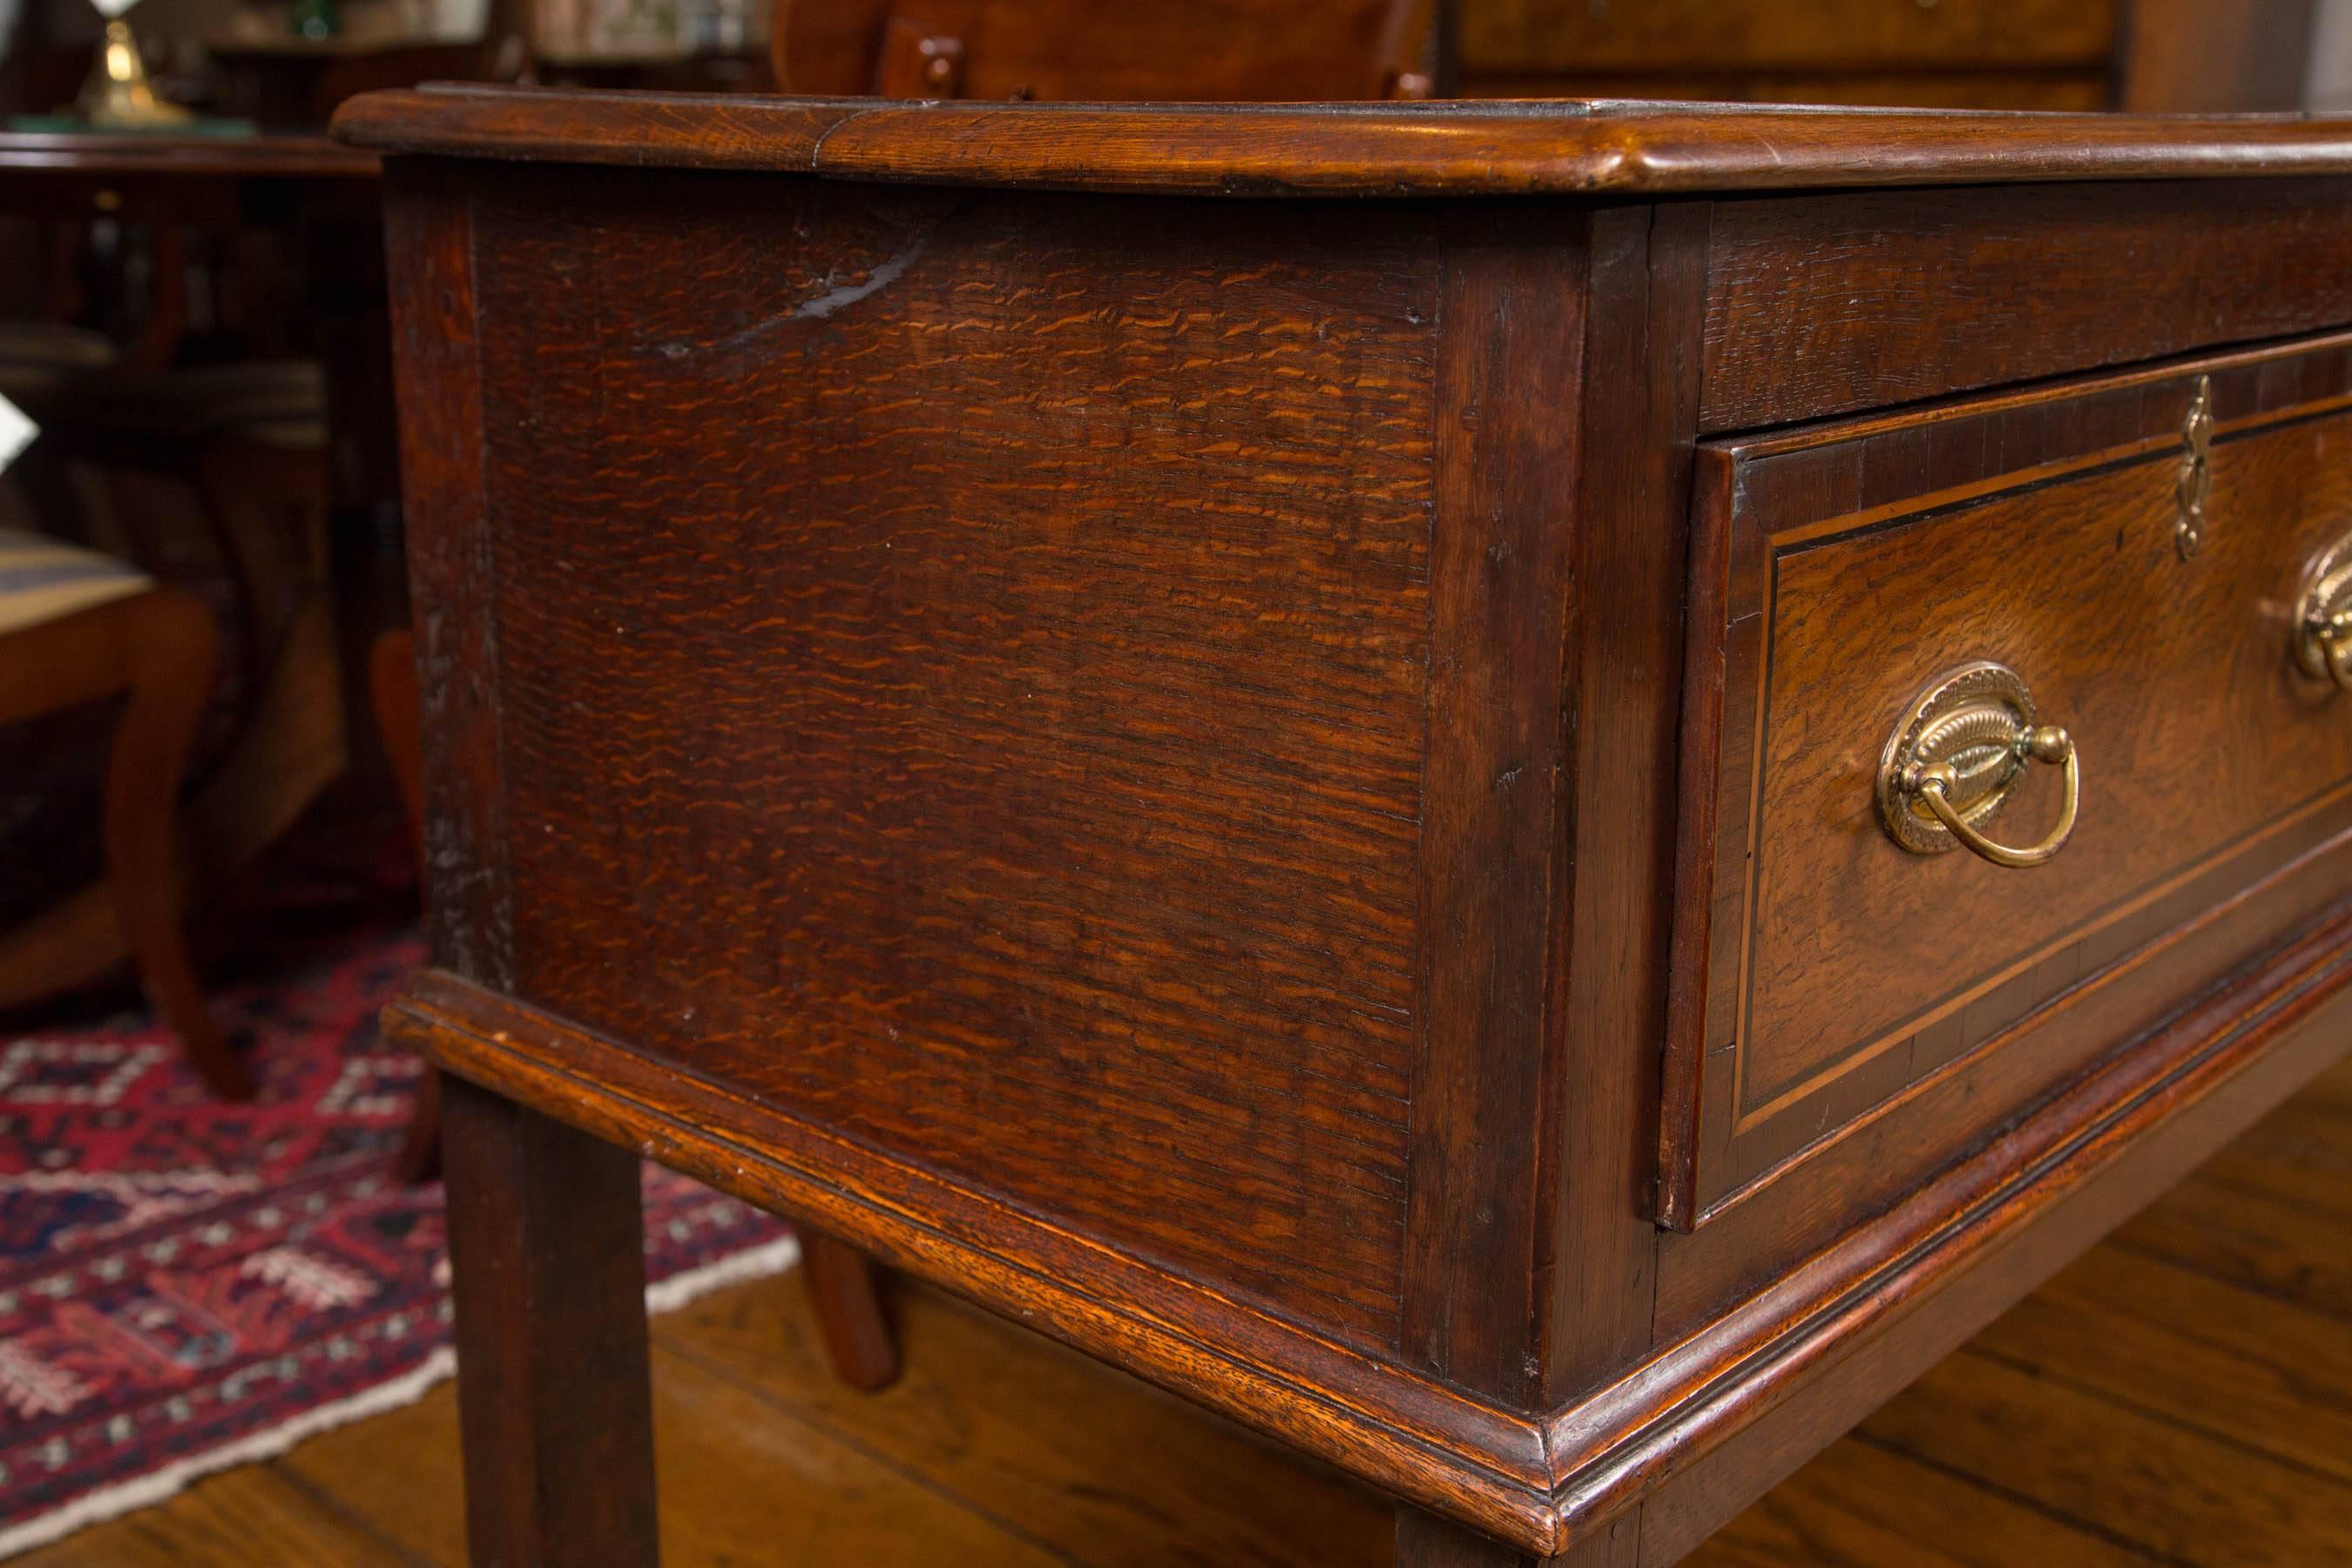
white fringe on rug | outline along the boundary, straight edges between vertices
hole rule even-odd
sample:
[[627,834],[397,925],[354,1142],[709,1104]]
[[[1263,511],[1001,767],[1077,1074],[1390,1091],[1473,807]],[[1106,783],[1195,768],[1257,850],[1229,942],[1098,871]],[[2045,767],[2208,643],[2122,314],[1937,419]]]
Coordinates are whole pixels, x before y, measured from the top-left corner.
[[[406,1373],[342,1400],[310,1409],[283,1423],[146,1474],[83,1495],[59,1508],[0,1532],[0,1560],[47,1544],[83,1528],[164,1501],[198,1479],[224,1469],[278,1457],[312,1436],[416,1402],[456,1370],[455,1351],[443,1345]],[[646,1289],[647,1314],[667,1314],[728,1286],[786,1272],[800,1260],[798,1242],[791,1235],[669,1278]]]

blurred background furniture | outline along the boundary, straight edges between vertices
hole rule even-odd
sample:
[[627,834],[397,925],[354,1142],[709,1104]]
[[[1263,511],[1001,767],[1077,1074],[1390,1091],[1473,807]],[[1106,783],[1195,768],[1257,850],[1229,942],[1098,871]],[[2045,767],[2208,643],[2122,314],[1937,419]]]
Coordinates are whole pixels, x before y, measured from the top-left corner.
[[1459,95],[1480,97],[1595,96],[2025,110],[2244,110],[2300,108],[2317,6],[2308,0],[1448,0],[1446,79]]
[[[179,926],[175,847],[180,781],[211,686],[215,638],[211,608],[191,595],[159,584],[124,561],[19,531],[0,528],[0,723],[12,723],[89,702],[119,701],[105,772],[102,829],[107,890],[140,979],[156,1010],[210,1087],[230,1099],[249,1098],[254,1086],[205,1012],[201,990]],[[0,998],[45,985],[53,954],[46,945],[0,935]]]
[[[287,827],[352,759],[347,653],[337,645],[365,608],[350,584],[398,541],[373,159],[317,138],[60,135],[0,133],[0,211],[49,225],[75,243],[43,247],[62,264],[103,273],[122,308],[91,310],[99,327],[51,319],[21,322],[1,336],[18,346],[0,358],[0,389],[31,413],[43,432],[8,477],[16,522],[101,548],[200,596],[216,620],[223,656],[193,763],[175,859],[163,881],[182,914],[199,909]],[[123,961],[132,942],[105,887],[84,879],[77,858],[41,852],[69,800],[12,805],[15,899],[5,914],[10,949],[38,959],[0,968],[0,1006],[92,982]],[[240,272],[240,248],[264,229],[286,237],[298,267],[289,285],[271,268]],[[10,768],[12,791],[58,792],[40,767]],[[65,781],[74,776],[70,744],[44,752]],[[47,297],[72,303],[89,295],[78,276]],[[299,280],[304,259],[330,262],[310,286]],[[339,500],[347,570],[336,569]],[[266,298],[240,297],[236,284],[267,285]],[[339,247],[355,225],[369,242]],[[338,423],[349,405],[371,413]],[[180,363],[190,353],[227,357]],[[37,743],[12,730],[9,745]]]
[[1427,97],[1430,0],[1177,0],[1141,5],[1130,0],[776,0],[771,35],[776,80],[784,91],[892,97],[1117,100],[1315,100]]

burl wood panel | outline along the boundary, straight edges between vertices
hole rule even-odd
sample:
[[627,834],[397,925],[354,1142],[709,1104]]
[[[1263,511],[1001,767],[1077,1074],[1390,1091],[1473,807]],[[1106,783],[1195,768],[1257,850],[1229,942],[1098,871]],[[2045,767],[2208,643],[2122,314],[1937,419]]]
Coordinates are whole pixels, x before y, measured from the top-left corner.
[[519,994],[984,1191],[1016,1194],[1149,1258],[1223,1277],[1364,1342],[1394,1338],[1404,1209],[1405,1111],[1417,1015],[1414,942],[1426,679],[1436,253],[1426,227],[1384,214],[843,190],[805,182],[516,173],[481,177],[477,247]]
[[1714,226],[1702,429],[1743,430],[2323,328],[2352,319],[2352,195],[2341,182],[2284,180],[1851,194],[1717,204]]
[[[2025,1015],[2338,832],[2352,774],[2352,708],[2292,666],[2289,621],[2305,563],[2352,527],[2352,472],[2343,466],[2352,358],[2339,341],[2309,353],[2261,355],[1933,419],[1897,419],[1728,457],[1732,488],[1722,591],[1697,594],[1723,650],[1720,773],[1706,966],[1704,1036],[1672,1042],[1676,1072],[1706,1061],[1697,1135],[1702,1204],[1759,1176],[1987,1041]],[[2072,842],[2047,870],[2004,871],[1964,853],[1916,857],[1892,843],[1880,824],[1872,781],[1885,739],[1916,691],[1945,671],[1978,658],[2008,663],[2032,687],[2043,721],[2069,727],[2083,763],[2084,808]],[[2209,370],[2219,422],[2205,548],[2184,563],[2173,544],[2182,413]],[[1996,837],[2028,843],[2056,816],[2056,771],[2037,769],[1990,826]]]

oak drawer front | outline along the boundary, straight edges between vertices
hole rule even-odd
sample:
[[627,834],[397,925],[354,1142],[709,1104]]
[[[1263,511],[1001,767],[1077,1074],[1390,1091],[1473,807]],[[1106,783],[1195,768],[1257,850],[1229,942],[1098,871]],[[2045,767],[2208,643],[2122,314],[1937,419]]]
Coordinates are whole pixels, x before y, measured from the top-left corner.
[[[2331,341],[1703,449],[1695,530],[1675,1000],[1669,1027],[1661,1212],[1682,1228],[1893,1106],[1931,1076],[1981,1071],[1991,1053],[2056,1048],[2022,1026],[2054,1001],[2121,980],[2184,998],[2233,955],[2184,936],[2256,884],[2293,878],[2315,849],[2352,826],[2352,697],[2297,662],[2297,607],[2312,562],[2352,529],[2352,347]],[[1958,692],[2007,696],[1946,727],[1962,797],[1996,773],[2014,779],[1990,818],[1968,825],[1992,847],[2030,847],[2063,825],[2066,745],[2044,730],[2030,760],[2025,730],[2063,727],[2080,778],[2079,815],[2045,866],[2003,867],[1955,845],[1896,763],[1884,806],[1878,781],[1894,737],[1924,692],[1969,667]],[[2019,1107],[1991,1086],[1942,1139],[1990,1131]],[[2030,694],[2030,725],[2008,674]]]

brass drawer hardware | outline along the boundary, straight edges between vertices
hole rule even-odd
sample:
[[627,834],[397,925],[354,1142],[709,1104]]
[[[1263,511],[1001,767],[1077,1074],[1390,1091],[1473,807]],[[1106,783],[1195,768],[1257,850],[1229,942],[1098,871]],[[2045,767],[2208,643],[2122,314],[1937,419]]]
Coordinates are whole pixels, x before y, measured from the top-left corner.
[[2213,426],[2210,376],[2200,376],[2181,430],[2187,447],[2177,483],[2178,514],[2176,523],[2176,547],[2182,561],[2193,559],[2201,545],[2206,523],[2205,509],[2210,496],[2210,439]]
[[[1948,672],[1928,685],[1909,708],[1884,749],[1876,781],[1881,815],[1891,837],[1914,854],[1938,854],[1961,846],[1998,866],[2020,868],[2045,864],[2064,846],[2074,826],[2079,800],[2079,763],[2071,737],[2063,728],[2037,724],[2032,694],[2018,673],[1998,663],[1979,660]],[[1979,828],[1997,812],[2031,760],[2064,766],[2064,794],[2059,821],[2042,842],[2029,848],[2012,848],[1986,838]]]
[[2352,689],[2352,534],[2326,548],[2306,568],[2296,623],[2294,649],[2297,662],[2305,673],[2316,679],[2332,679],[2338,688]]

